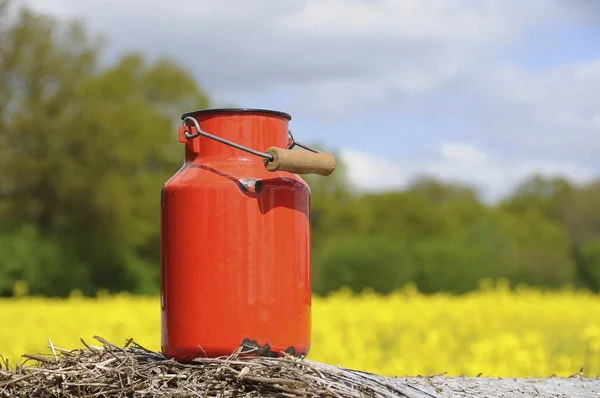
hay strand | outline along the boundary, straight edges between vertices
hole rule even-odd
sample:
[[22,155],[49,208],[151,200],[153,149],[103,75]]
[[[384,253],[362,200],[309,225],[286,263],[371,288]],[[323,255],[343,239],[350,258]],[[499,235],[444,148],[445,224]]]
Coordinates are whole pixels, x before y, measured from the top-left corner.
[[263,396],[294,397],[434,397],[425,392],[401,383],[386,383],[367,373],[349,370],[287,355],[279,358],[248,356],[235,353],[225,358],[199,358],[192,364],[180,363],[140,346],[130,338],[122,348],[98,336],[93,336],[103,346],[99,347],[90,345],[81,339],[84,349],[67,350],[56,347],[48,340],[52,353],[48,356],[29,354],[22,355],[28,360],[34,361],[35,365],[20,364],[13,369],[0,370],[0,396],[29,397],[188,397],[256,397]]

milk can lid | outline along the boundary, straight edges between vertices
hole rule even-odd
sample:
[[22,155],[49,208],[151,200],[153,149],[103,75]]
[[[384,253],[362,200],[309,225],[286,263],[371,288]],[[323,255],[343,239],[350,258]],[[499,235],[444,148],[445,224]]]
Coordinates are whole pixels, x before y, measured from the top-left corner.
[[291,115],[287,113],[280,111],[266,109],[248,108],[206,108],[187,112],[182,115],[181,118],[182,119],[189,116],[198,116],[203,114],[222,113],[240,113],[244,112],[255,113],[265,113],[274,115],[282,117],[288,120],[292,119]]

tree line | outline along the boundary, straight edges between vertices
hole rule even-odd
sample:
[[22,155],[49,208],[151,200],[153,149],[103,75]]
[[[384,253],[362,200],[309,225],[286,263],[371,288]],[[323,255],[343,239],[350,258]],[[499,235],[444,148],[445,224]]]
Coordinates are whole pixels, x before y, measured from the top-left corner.
[[[102,41],[90,36],[79,22],[64,23],[24,8],[17,9],[11,0],[0,1],[0,296],[12,296],[17,282],[25,282],[29,293],[64,297],[75,289],[92,296],[100,290],[156,294],[160,285],[160,190],[164,182],[180,167],[183,155],[173,121],[184,111],[217,105],[189,71],[169,59],[148,60],[140,53],[126,53],[109,65],[102,64]],[[349,185],[342,166],[332,177],[307,177],[312,190],[313,284],[315,292],[322,295],[346,285],[357,292],[367,287],[386,294],[412,281],[423,292],[449,291],[459,293],[474,289],[482,278],[507,278],[511,283],[553,288],[567,284],[598,291],[600,287],[600,217],[594,206],[600,197],[600,181],[578,186],[565,179],[535,176],[519,184],[506,199],[493,207],[482,202],[473,188],[427,178],[418,179],[405,190],[374,194],[357,192]]]
[[408,283],[414,283],[423,293],[443,292],[463,293],[476,289],[483,279],[507,279],[512,286],[522,285],[550,289],[568,286],[596,291],[600,290],[600,214],[596,205],[600,199],[600,180],[578,185],[565,178],[533,175],[518,184],[508,196],[496,204],[490,205],[481,200],[473,187],[441,181],[426,177],[417,179],[404,190],[377,194],[359,194],[340,183],[338,192],[314,197],[315,218],[313,228],[315,252],[315,290],[322,295],[347,285],[356,293],[368,287],[382,293],[389,293]]

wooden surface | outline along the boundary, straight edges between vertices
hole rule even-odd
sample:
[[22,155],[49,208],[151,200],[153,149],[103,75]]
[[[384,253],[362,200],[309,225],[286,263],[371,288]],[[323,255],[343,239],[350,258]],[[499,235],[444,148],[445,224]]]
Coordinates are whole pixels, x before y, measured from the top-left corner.
[[381,378],[388,383],[392,382],[397,384],[399,390],[403,392],[405,397],[412,398],[466,398],[477,397],[494,398],[498,397],[505,398],[551,397],[570,398],[600,398],[600,379],[589,379],[577,377],[565,378],[531,379],[513,379],[432,377],[428,378],[399,378],[395,379]]

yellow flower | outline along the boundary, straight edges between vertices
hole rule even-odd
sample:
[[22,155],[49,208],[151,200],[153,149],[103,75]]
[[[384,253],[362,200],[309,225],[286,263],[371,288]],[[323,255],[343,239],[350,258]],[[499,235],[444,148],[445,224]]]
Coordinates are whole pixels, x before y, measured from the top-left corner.
[[[389,296],[380,296],[371,291],[355,296],[344,290],[326,297],[315,297],[313,301],[313,326],[310,359],[381,374],[402,376],[440,374],[473,376],[480,373],[490,377],[522,377],[567,376],[578,373],[583,366],[585,375],[595,375],[600,372],[600,296],[568,289],[550,293],[522,287],[513,292],[508,289],[506,283],[494,284],[483,282],[481,290],[462,296],[440,294],[424,296],[411,285]],[[76,291],[70,298],[63,300],[27,297],[25,286],[15,286],[23,295],[12,299],[0,299],[0,310],[6,327],[0,328],[0,353],[14,365],[23,353],[48,353],[48,337],[57,348],[81,348],[80,337],[93,344],[92,335],[99,335],[121,345],[131,336],[139,343],[156,351],[160,350],[160,301],[158,297],[138,297],[126,294],[113,295],[100,291],[97,298],[84,298]]]

